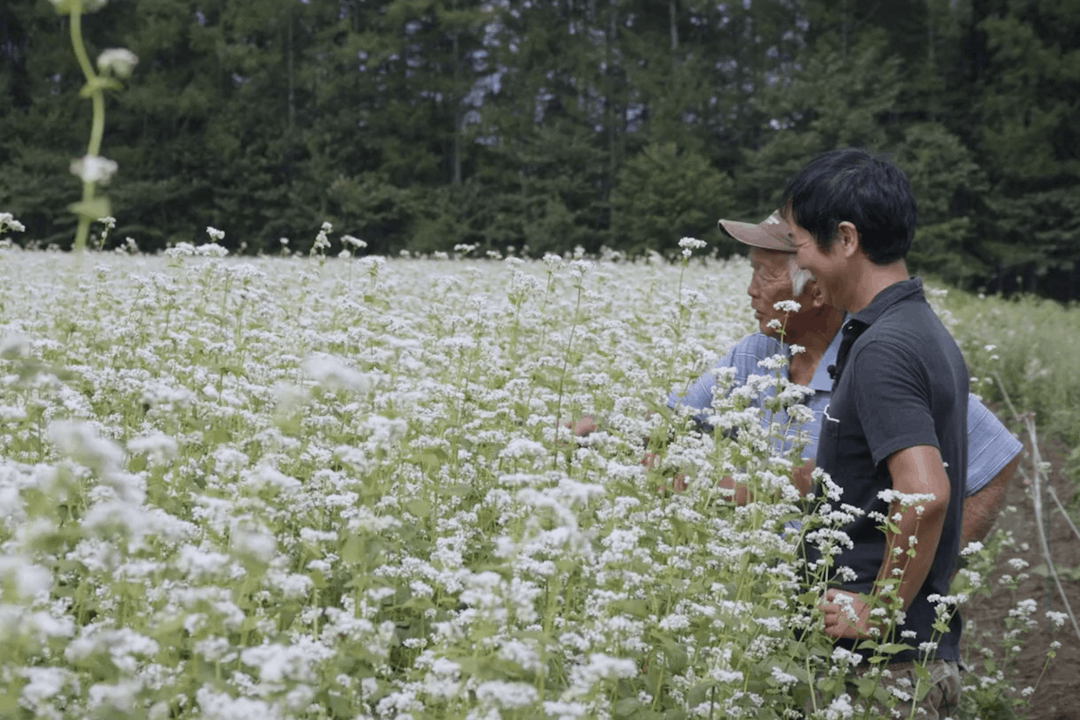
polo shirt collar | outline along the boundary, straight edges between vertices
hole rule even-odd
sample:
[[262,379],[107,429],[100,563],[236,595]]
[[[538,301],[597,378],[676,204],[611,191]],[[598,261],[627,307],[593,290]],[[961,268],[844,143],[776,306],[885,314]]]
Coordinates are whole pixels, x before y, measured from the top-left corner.
[[832,392],[833,381],[829,370],[829,366],[835,366],[842,339],[843,333],[838,331],[833,337],[817,366],[808,386],[818,392]]
[[856,340],[888,309],[902,302],[924,297],[921,278],[913,277],[907,280],[898,282],[883,289],[871,301],[869,305],[847,319],[840,334],[844,337],[837,356],[835,367],[834,381],[837,381],[845,369],[849,353]]
[[850,317],[844,326],[845,330],[851,329],[851,322],[857,323],[865,328],[871,325],[889,308],[916,295],[923,296],[923,286],[920,278],[916,276],[888,286],[877,294],[866,307]]

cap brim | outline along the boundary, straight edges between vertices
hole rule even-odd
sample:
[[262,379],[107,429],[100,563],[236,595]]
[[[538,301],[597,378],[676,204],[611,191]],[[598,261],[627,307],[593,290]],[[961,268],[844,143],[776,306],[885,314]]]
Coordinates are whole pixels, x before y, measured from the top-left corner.
[[761,224],[754,224],[720,219],[718,225],[722,233],[738,241],[751,246],[777,251],[791,253],[796,251],[793,244],[777,237],[768,232]]

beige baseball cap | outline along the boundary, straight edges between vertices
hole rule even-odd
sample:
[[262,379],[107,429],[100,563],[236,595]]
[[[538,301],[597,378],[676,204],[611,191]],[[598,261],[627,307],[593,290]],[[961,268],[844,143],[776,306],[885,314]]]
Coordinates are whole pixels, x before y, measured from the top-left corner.
[[720,219],[717,224],[722,233],[745,244],[776,251],[787,252],[795,252],[796,248],[791,228],[778,211],[775,211],[764,220],[757,224]]

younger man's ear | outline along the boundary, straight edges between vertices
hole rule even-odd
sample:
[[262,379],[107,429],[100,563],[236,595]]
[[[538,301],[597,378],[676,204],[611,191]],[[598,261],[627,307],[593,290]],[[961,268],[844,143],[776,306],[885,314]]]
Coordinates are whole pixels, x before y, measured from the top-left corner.
[[859,239],[859,234],[854,224],[849,221],[842,221],[837,226],[836,236],[846,257],[850,257],[856,253],[860,248]]

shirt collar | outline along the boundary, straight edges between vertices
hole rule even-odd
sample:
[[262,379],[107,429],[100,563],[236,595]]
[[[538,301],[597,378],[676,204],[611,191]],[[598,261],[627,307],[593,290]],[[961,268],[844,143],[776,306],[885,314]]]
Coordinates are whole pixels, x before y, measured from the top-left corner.
[[871,325],[889,308],[916,295],[924,297],[922,281],[916,276],[903,281],[892,284],[879,292],[866,307],[849,317],[849,321],[845,323],[845,329],[850,329],[850,322],[856,322],[865,328]]
[[917,297],[925,301],[921,278],[912,277],[907,280],[894,283],[878,293],[867,306],[846,320],[841,333],[843,339],[838,352],[833,377],[836,382],[844,370],[851,348],[859,337],[890,308],[903,302],[911,300]]
[[837,331],[834,335],[817,366],[808,387],[820,392],[832,392],[833,381],[828,367],[835,365],[838,353],[842,340],[842,332]]

